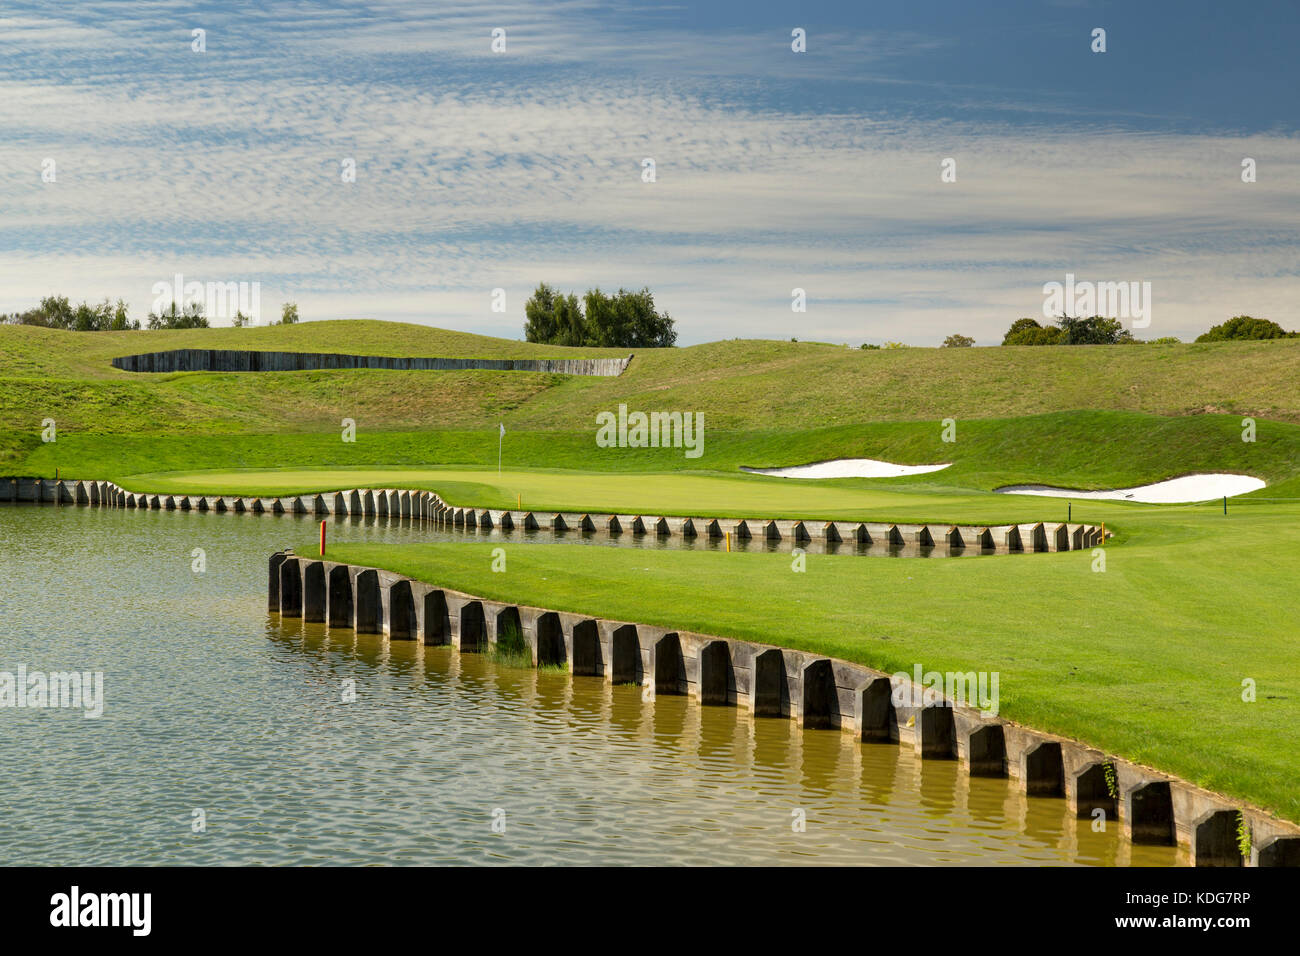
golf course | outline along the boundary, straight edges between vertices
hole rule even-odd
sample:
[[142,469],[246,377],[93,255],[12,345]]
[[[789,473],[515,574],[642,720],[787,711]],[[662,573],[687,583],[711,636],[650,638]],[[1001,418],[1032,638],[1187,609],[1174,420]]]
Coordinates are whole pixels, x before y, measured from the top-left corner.
[[[617,378],[492,371],[125,372],[111,366],[114,357],[175,349],[237,349],[462,358],[625,358],[627,350],[567,349],[394,323],[333,321],[273,327],[83,333],[0,325],[0,475],[113,481],[132,492],[171,495],[296,495],[365,487],[432,490],[453,507],[711,517],[984,524],[1079,521],[1105,525],[1110,536],[1100,550],[990,555],[974,561],[896,560],[849,555],[809,555],[802,571],[783,553],[630,549],[519,542],[508,547],[508,572],[493,571],[492,543],[476,541],[331,545],[331,560],[376,566],[483,597],[807,650],[884,670],[995,671],[1001,673],[1001,716],[1070,738],[1300,822],[1300,700],[1295,601],[1300,545],[1300,340],[1121,346],[856,349],[834,344],[736,340],[682,348],[641,350]],[[1210,472],[1255,476],[1266,488],[1230,499],[1162,505],[1003,494],[1006,485],[1044,485],[1095,492]],[[601,447],[596,417],[620,408],[695,414],[702,423],[702,455],[688,458],[681,447]],[[949,468],[898,478],[783,479],[744,472],[848,458]]]

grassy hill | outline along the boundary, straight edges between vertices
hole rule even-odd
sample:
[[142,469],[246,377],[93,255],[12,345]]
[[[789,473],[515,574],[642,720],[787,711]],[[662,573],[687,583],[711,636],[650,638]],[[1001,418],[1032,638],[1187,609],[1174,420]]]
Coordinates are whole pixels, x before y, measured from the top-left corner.
[[[370,370],[237,374],[214,373],[136,374],[111,368],[113,356],[175,348],[235,348],[475,357],[599,356],[625,354],[620,350],[573,350],[395,323],[333,321],[244,329],[85,333],[0,325],[0,471],[105,477],[196,468],[462,464],[486,465],[495,455],[495,423],[505,422],[515,465],[628,470],[734,470],[737,465],[787,464],[857,453],[912,462],[954,460],[977,487],[994,481],[1035,480],[1018,461],[1046,455],[1067,473],[1094,484],[1137,473],[1132,462],[1147,461],[1160,473],[1138,468],[1145,479],[1203,467],[1208,449],[1277,482],[1298,473],[1293,429],[1265,429],[1256,448],[1230,441],[1242,415],[1300,425],[1300,340],[1167,346],[862,350],[816,344],[739,340],[668,350],[642,350],[620,378],[584,378],[516,372],[409,372]],[[594,415],[622,404],[639,409],[702,412],[709,433],[705,460],[689,462],[674,454],[611,454],[594,446]],[[957,445],[938,443],[938,422],[947,417],[960,422]],[[340,448],[341,419],[355,419],[362,440]],[[47,417],[58,423],[57,447],[41,445],[40,426]],[[1063,412],[1128,412],[1126,418],[1062,417]]]

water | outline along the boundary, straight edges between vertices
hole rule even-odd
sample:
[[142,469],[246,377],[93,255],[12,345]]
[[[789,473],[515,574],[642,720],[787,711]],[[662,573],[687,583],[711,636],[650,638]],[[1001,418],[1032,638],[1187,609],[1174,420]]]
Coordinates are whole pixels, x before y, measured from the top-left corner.
[[[266,613],[266,557],[314,535],[313,518],[0,505],[0,670],[103,670],[106,702],[102,719],[84,719],[76,709],[0,709],[0,753],[6,785],[0,793],[0,859],[10,864],[359,864],[518,863],[1171,864],[1188,860],[1172,848],[1129,847],[1113,824],[1105,835],[1067,816],[1063,800],[1025,799],[1005,780],[967,778],[956,762],[920,761],[896,746],[858,744],[836,731],[800,731],[792,723],[670,697],[643,703],[639,689],[561,673],[499,668],[482,657],[279,619]],[[331,540],[397,541],[431,537],[426,528],[340,522]],[[207,570],[192,571],[194,548],[203,548]],[[344,680],[355,681],[356,701],[343,703]],[[196,809],[206,816],[206,831],[193,832]]]

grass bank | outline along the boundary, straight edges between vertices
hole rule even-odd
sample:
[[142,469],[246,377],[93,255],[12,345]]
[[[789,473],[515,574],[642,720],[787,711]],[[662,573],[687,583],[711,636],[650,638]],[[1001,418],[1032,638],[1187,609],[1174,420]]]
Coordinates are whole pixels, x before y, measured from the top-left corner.
[[[1085,489],[1125,487],[1201,471],[1234,471],[1266,479],[1266,498],[1300,494],[1300,425],[1258,422],[1255,442],[1243,442],[1240,419],[1222,414],[1169,418],[1130,412],[1074,411],[1019,418],[958,422],[956,442],[943,442],[939,422],[886,422],[795,431],[707,431],[703,457],[688,461],[679,449],[597,448],[593,429],[569,432],[508,432],[504,444],[505,472],[496,473],[496,431],[358,432],[356,443],[344,443],[338,435],[123,436],[63,433],[56,443],[39,443],[14,470],[35,476],[113,479],[131,490],[154,493],[301,494],[361,486],[428,487],[459,506],[513,508],[520,495],[533,510],[591,510],[799,517],[851,517],[894,500],[928,520],[996,520],[982,515],[991,503],[983,494],[1003,485],[1038,482]],[[842,479],[813,482],[748,475],[739,468],[795,464],[836,457],[871,457],[911,464],[950,462],[952,467],[925,475],[896,479]],[[973,494],[977,510],[948,511]]]
[[[411,577],[495,599],[771,643],[838,657],[886,670],[987,670],[1001,673],[1001,715],[1047,731],[1062,734],[1300,820],[1300,747],[1300,677],[1295,670],[1294,571],[1300,561],[1300,508],[1261,505],[1229,518],[1179,508],[1160,520],[1161,531],[1106,550],[1106,571],[1094,572],[1091,552],[941,561],[808,556],[806,573],[795,573],[786,554],[661,552],[574,545],[508,545],[506,573],[492,573],[491,544],[334,545],[329,558],[388,568]],[[1256,681],[1257,700],[1242,701],[1243,679]]]

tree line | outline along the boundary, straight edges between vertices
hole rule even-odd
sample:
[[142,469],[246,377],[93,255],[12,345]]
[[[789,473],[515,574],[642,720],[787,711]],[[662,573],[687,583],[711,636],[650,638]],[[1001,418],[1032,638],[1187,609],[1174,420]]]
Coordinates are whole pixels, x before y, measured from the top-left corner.
[[[107,298],[97,305],[84,301],[74,306],[66,296],[46,296],[36,307],[19,312],[0,314],[0,324],[25,325],[81,332],[138,330],[142,328],[141,320],[130,318],[128,304],[120,298],[112,305]],[[192,302],[180,307],[174,300],[165,310],[148,313],[144,327],[150,330],[208,328],[210,324],[203,303]],[[299,319],[297,303],[283,304],[280,324],[296,324]],[[250,318],[238,310],[232,320],[234,328],[250,325]]]
[[[1054,324],[1044,325],[1032,318],[1021,318],[1012,323],[1001,344],[1027,346],[1050,345],[1173,344],[1181,340],[1171,336],[1142,340],[1135,337],[1116,319],[1093,315],[1089,317],[1058,316]],[[1197,343],[1234,340],[1253,340],[1300,337],[1300,333],[1286,331],[1277,322],[1241,315],[1213,327],[1195,339]]]

